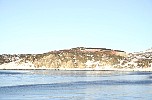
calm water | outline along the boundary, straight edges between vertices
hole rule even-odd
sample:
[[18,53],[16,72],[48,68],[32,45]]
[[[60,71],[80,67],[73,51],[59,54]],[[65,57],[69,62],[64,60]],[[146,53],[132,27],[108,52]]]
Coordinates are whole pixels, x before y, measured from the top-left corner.
[[1,70],[0,73],[0,100],[152,100],[152,72],[123,72],[103,71],[61,71],[39,70],[24,70],[26,71],[20,70]]

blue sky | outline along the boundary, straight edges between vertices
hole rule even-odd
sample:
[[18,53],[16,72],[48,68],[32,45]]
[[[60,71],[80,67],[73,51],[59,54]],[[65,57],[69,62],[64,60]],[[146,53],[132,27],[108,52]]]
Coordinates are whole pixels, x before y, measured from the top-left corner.
[[123,50],[127,52],[131,52],[140,51],[148,49],[152,47],[152,0],[0,0],[0,54],[7,53],[42,53],[47,52],[53,50],[66,49],[76,47],[99,47],[106,48]]

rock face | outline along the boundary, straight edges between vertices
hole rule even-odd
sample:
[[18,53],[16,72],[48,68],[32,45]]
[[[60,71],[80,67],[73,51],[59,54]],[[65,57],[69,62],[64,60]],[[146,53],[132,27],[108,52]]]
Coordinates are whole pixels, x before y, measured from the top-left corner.
[[119,68],[117,69],[127,68],[131,69],[138,68],[147,68],[152,67],[152,52],[136,53],[129,53],[129,54],[123,51],[118,50],[114,50],[103,48],[94,48],[76,47],[78,48],[74,48],[65,50],[53,51],[41,54],[28,54],[10,55],[6,54],[0,55],[0,64],[8,63],[12,62],[16,62],[17,64],[28,63],[32,63],[35,68],[44,68],[49,69],[53,68],[58,69],[68,69],[73,68],[78,69],[76,68],[83,69],[87,68],[96,69],[105,69],[110,67],[111,68]]

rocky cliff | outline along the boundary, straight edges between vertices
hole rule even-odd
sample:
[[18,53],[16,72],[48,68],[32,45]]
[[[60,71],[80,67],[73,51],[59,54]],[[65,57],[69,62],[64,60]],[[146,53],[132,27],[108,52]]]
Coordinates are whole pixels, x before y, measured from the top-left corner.
[[0,64],[4,64],[12,62],[14,62],[19,65],[20,64],[26,63],[30,63],[30,66],[34,66],[34,68],[53,69],[68,69],[72,68],[77,69],[84,69],[88,68],[93,69],[99,69],[115,68],[120,69],[127,68],[125,69],[144,68],[151,68],[152,66],[152,52],[148,52],[132,53],[127,53],[123,51],[117,50],[108,49],[104,48],[94,48],[76,47],[78,48],[67,49],[65,50],[53,51],[41,54],[26,54],[10,55],[6,54],[0,55]]

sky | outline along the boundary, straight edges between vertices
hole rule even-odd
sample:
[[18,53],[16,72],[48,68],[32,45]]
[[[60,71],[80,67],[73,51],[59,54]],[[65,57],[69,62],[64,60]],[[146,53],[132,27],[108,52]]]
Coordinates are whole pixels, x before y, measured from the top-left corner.
[[48,52],[53,50],[68,49],[76,47],[93,47],[113,49],[122,50],[128,52],[135,52],[142,51],[148,49],[152,47],[152,0],[0,0],[0,54],[9,53],[9,54],[32,53],[43,53]]

